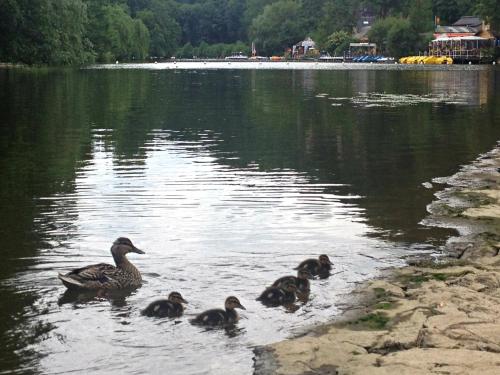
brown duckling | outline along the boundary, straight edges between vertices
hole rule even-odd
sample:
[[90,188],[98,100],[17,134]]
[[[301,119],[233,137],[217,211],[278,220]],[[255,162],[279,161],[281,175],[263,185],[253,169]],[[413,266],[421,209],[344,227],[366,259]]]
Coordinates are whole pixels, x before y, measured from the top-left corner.
[[299,269],[297,273],[297,277],[293,276],[285,276],[278,279],[272,284],[272,287],[278,287],[283,286],[285,282],[290,280],[296,284],[297,288],[297,293],[306,294],[310,292],[310,283],[309,281],[312,277],[311,273],[306,269]]
[[305,269],[309,271],[312,276],[328,277],[333,264],[327,255],[323,254],[324,255],[320,255],[318,259],[309,259],[305,260],[299,264],[300,265],[294,269],[298,270],[301,269]]
[[278,287],[270,287],[265,290],[256,300],[261,301],[264,305],[274,307],[287,304],[291,304],[295,302],[296,298],[296,294],[297,287],[294,280],[286,280]]
[[187,304],[188,302],[184,299],[180,293],[176,292],[171,292],[167,299],[158,300],[151,303],[141,312],[141,314],[150,317],[179,317],[183,314],[184,308],[182,304]]
[[111,253],[114,259],[116,266],[104,263],[97,264],[75,269],[64,275],[59,273],[58,277],[68,289],[75,290],[112,290],[130,288],[136,288],[140,286],[142,282],[142,278],[138,269],[127,259],[126,254],[132,252],[140,254],[145,254],[145,252],[135,247],[129,238],[121,237],[113,242],[111,249]]
[[221,309],[212,309],[201,313],[191,320],[191,323],[196,324],[212,326],[230,325],[235,323],[240,319],[235,309],[238,308],[245,310],[247,309],[240,303],[237,297],[231,296],[225,300],[225,310]]

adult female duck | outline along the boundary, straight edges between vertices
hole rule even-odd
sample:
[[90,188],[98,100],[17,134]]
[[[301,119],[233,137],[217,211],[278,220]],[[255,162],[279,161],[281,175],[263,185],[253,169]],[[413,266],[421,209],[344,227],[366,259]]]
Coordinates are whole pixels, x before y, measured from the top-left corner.
[[129,238],[121,237],[113,242],[111,249],[111,253],[114,259],[116,266],[104,263],[97,264],[75,269],[64,275],[59,273],[58,277],[67,288],[73,290],[113,290],[139,287],[142,282],[142,278],[138,269],[127,259],[126,254],[132,252],[140,254],[145,254],[145,252],[135,247]]

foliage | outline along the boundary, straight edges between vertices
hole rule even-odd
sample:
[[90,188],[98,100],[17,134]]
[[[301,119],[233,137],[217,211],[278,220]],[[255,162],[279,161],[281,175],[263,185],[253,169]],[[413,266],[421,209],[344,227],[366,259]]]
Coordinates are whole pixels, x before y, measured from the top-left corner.
[[490,25],[491,29],[495,31],[500,33],[500,2],[497,0],[479,0],[476,5],[474,11],[479,15],[485,19]]
[[0,0],[0,61],[52,64],[85,64],[95,60],[104,61],[142,59],[148,56],[168,57],[174,54],[186,56],[191,55],[214,57],[226,56],[232,52],[247,50],[253,40],[261,54],[282,53],[287,48],[309,36],[332,53],[340,53],[348,41],[362,14],[371,14],[377,20],[369,34],[371,41],[378,43],[383,51],[398,55],[406,51],[413,53],[424,47],[429,34],[433,29],[435,16],[439,17],[442,25],[451,24],[464,15],[477,15],[490,22],[492,30],[500,31],[500,2],[495,0],[122,0]]
[[326,41],[324,48],[326,50],[331,54],[337,55],[341,54],[348,49],[350,43],[354,41],[353,37],[349,33],[345,31],[336,31],[329,36]]
[[439,17],[441,25],[448,25],[453,23],[458,20],[461,16],[466,15],[472,14],[474,3],[469,0],[432,0],[432,11],[435,16]]
[[27,0],[0,0],[0,59],[15,62],[20,61],[28,63],[65,64],[83,63],[92,61],[93,56],[89,49],[89,42],[85,35],[85,28],[87,23],[86,6],[81,0],[38,0],[34,2]]
[[409,19],[398,17],[388,17],[374,23],[368,34],[371,41],[377,43],[378,47],[381,52],[390,54],[392,56],[398,57],[414,53],[420,49],[424,48],[428,41],[428,35],[418,33],[413,27]]
[[337,31],[342,31],[351,32],[356,23],[357,2],[349,0],[335,0],[326,2],[322,9],[322,15],[319,22],[315,36],[319,43],[323,44],[328,36]]
[[389,16],[397,16],[404,12],[408,5],[408,1],[402,0],[366,0],[362,2],[363,6],[371,10],[379,18],[385,18]]
[[413,29],[416,33],[420,33],[432,31],[434,26],[434,22],[432,10],[432,5],[431,0],[414,0],[412,3],[409,14],[409,20],[411,25]]
[[243,26],[244,0],[200,0],[190,3],[186,3],[178,4],[179,13],[178,20],[182,28],[182,38],[183,42],[189,42],[196,46],[204,41],[210,44],[226,42],[232,43],[246,36],[246,31]]
[[150,36],[150,47],[149,54],[152,56],[157,56],[161,57],[170,56],[174,53],[177,48],[181,35],[181,30],[180,26],[174,17],[174,10],[173,5],[169,2],[161,2],[157,0],[151,3],[149,8],[145,8],[137,12],[136,15],[144,24],[148,29]]
[[388,49],[387,43],[388,43],[387,37],[390,29],[398,22],[399,18],[395,17],[387,17],[375,22],[371,28],[368,33],[368,37],[370,41],[376,43],[380,51],[387,51]]
[[121,60],[140,59],[146,58],[148,52],[150,35],[148,30],[144,24],[140,19],[134,19],[126,12],[126,8],[119,5],[108,4],[97,8],[90,21],[91,26],[89,36],[93,43],[98,56],[98,61],[109,62],[117,59]]
[[410,21],[406,19],[398,19],[391,27],[388,31],[387,38],[387,47],[388,53],[392,56],[401,57],[399,56],[408,55],[414,53],[415,47],[419,41],[419,35],[415,31],[415,30],[412,26]]
[[298,41],[303,40],[306,29],[300,13],[301,5],[298,1],[292,0],[281,0],[265,7],[263,13],[254,20],[251,27],[251,35],[256,44],[264,53],[269,54],[277,53],[282,54],[285,49]]
[[238,42],[229,44],[223,43],[212,44],[210,45],[205,42],[200,43],[200,45],[194,48],[190,43],[186,43],[182,48],[178,49],[175,55],[179,58],[223,58],[239,52],[248,55],[250,54],[250,47],[245,43],[238,41]]

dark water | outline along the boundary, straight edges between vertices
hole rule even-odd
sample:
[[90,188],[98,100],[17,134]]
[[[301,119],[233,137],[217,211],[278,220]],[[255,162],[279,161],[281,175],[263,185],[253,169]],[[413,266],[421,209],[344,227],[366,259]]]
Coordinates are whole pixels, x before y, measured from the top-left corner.
[[[335,317],[355,283],[376,274],[383,266],[403,264],[402,257],[424,251],[436,251],[450,233],[418,225],[435,189],[422,186],[434,177],[448,175],[492,147],[500,137],[500,71],[488,67],[474,70],[349,71],[152,70],[148,69],[90,70],[0,70],[0,226],[2,263],[0,269],[0,373],[168,373],[183,374],[252,373],[252,347],[284,338],[312,324]],[[148,254],[129,256],[144,274],[145,284],[132,294],[110,298],[67,298],[56,274],[95,262],[113,262],[108,252],[112,241],[120,235],[128,236]],[[322,253],[330,253],[336,274],[328,280],[314,281],[311,300],[294,313],[261,307],[254,299],[266,284],[289,272],[301,259]],[[236,330],[205,331],[189,324],[186,318],[203,309],[222,306],[224,298],[234,293],[247,308]],[[185,317],[175,321],[146,319],[138,313],[149,301],[178,289],[190,302]]]

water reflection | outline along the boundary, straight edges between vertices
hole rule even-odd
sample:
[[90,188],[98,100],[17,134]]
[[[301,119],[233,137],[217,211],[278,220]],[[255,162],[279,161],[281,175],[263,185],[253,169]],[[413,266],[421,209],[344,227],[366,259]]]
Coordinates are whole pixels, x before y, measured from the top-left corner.
[[458,97],[467,104],[473,106],[479,106],[486,105],[489,99],[493,97],[495,86],[490,83],[495,79],[495,73],[491,70],[487,70],[477,74],[463,74],[467,72],[458,72],[452,75],[437,71],[432,80],[429,81],[433,91],[439,93],[453,97]]
[[[402,263],[398,257],[411,251],[427,251],[447,233],[418,227],[434,190],[424,188],[421,183],[446,174],[491,147],[499,135],[498,71],[406,71],[223,72],[115,71],[78,71],[0,70],[1,155],[0,182],[0,233],[3,239],[0,298],[11,303],[0,305],[1,363],[0,371],[67,372],[172,372],[189,374],[204,372],[251,373],[251,346],[283,338],[309,324],[325,320],[338,313],[345,292],[350,291],[354,283],[376,273],[379,267]],[[144,275],[145,286],[123,297],[66,295],[55,273],[92,263],[109,262],[109,241],[124,234],[152,250],[144,259],[132,259]],[[311,296],[292,315],[284,309],[265,309],[255,300],[257,292],[291,270],[305,256],[314,256],[328,252],[336,265],[330,278],[313,281]],[[389,95],[446,95],[455,91],[462,97],[468,85],[467,107],[418,101],[415,105],[359,108],[353,105],[332,106],[328,98],[315,98],[320,92],[336,98],[356,98],[362,93],[385,93]],[[199,311],[215,306],[229,294],[238,295],[247,309],[234,332],[217,330],[206,333],[186,321]],[[155,321],[141,317],[138,311],[170,290],[178,290],[191,301],[185,319]],[[131,359],[125,367],[123,357]]]
[[72,304],[74,308],[78,308],[78,306],[98,301],[109,301],[110,305],[114,307],[126,307],[126,300],[135,290],[105,291],[107,290],[91,291],[85,291],[65,290],[63,294],[59,297],[58,302],[59,306],[66,304]]

